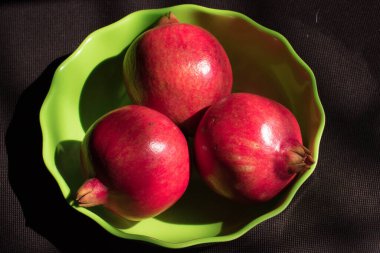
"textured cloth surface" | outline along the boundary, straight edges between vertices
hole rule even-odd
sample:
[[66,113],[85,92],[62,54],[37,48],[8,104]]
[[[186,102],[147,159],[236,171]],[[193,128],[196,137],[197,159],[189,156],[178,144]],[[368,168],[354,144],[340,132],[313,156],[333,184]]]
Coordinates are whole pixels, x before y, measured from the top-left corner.
[[[176,252],[380,252],[380,14],[380,4],[378,0],[364,1],[281,0],[259,1],[212,1],[186,1],[208,7],[233,10],[243,13],[263,25],[279,32],[287,38],[300,56],[314,71],[317,81],[319,94],[326,113],[326,126],[320,149],[319,162],[314,173],[297,194],[287,209],[279,215],[257,226],[241,237],[230,242],[180,250]],[[55,69],[68,55],[72,53],[88,34],[137,10],[151,8],[159,8],[184,3],[180,1],[117,1],[84,0],[70,1],[31,1],[14,0],[0,2],[0,158],[0,252],[97,252],[104,248],[108,252],[134,252],[152,250],[156,252],[169,252],[173,251],[133,241],[123,240],[110,235],[94,222],[67,205],[55,181],[46,169],[41,156],[41,134],[39,122],[39,110],[49,88]]]

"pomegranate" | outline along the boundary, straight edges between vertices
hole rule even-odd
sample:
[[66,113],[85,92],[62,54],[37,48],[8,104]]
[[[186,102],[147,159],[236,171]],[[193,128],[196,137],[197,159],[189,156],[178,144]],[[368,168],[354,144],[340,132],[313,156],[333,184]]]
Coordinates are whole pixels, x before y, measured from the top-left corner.
[[110,112],[95,122],[86,134],[81,147],[81,159],[83,168],[87,179],[79,189],[77,193],[77,202],[80,206],[87,207],[103,205],[110,210],[130,220],[140,220],[155,216],[169,208],[182,196],[189,182],[189,156],[187,142],[180,129],[166,116],[152,109],[137,105],[128,105]]
[[246,93],[234,93],[211,106],[207,111],[199,124],[195,137],[195,155],[199,171],[202,177],[213,190],[225,197],[242,202],[262,202],[270,200],[280,192],[293,180],[296,175],[308,169],[314,162],[310,152],[302,143],[300,128],[294,115],[284,106],[270,99],[257,95]]
[[124,61],[124,77],[128,94],[134,103],[150,107],[168,116],[187,134],[193,135],[200,120],[206,108],[220,99],[230,94],[232,87],[232,71],[229,59],[223,47],[213,35],[204,29],[198,26],[179,22],[171,12],[168,16],[163,16],[156,26],[137,37],[127,50]]

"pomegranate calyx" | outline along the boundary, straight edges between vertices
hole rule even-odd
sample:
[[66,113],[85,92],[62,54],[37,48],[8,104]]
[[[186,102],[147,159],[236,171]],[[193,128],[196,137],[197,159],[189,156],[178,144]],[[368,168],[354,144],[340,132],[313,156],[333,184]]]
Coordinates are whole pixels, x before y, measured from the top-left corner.
[[84,207],[91,207],[104,204],[107,202],[108,190],[106,186],[99,180],[96,178],[93,178],[89,179],[78,189],[76,198],[76,202],[79,206]]
[[311,166],[311,165],[315,163],[310,150],[301,144],[299,145],[289,149],[287,152],[288,164],[288,172],[291,173],[301,173],[307,171]]
[[157,26],[161,26],[170,24],[179,23],[179,21],[176,17],[172,12],[170,12],[162,16],[158,22]]

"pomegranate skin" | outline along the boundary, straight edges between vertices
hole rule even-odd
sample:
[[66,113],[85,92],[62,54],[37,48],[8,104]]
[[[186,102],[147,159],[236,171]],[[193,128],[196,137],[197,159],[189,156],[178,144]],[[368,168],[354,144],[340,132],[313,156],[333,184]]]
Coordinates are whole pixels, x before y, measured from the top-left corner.
[[157,26],[147,31],[136,39],[128,49],[124,61],[124,76],[128,94],[135,103],[150,107],[168,116],[187,134],[194,135],[197,126],[207,107],[231,93],[233,80],[230,61],[223,47],[213,35],[199,26],[177,22],[179,21],[171,14],[162,18]]
[[79,189],[77,195],[77,202],[82,206],[87,207],[102,205],[114,212],[130,220],[140,220],[155,216],[169,208],[182,196],[186,189],[189,181],[189,158],[187,142],[179,128],[168,118],[164,115],[147,107],[136,105],[129,105],[112,111],[95,123],[86,134],[82,144],[81,152],[82,166],[88,179]]
[[257,95],[245,93],[235,93],[222,99],[208,109],[201,121],[196,132],[194,144],[197,167],[203,179],[214,191],[227,198],[241,202],[264,202],[270,200],[282,191],[294,178],[296,174],[305,170],[314,162],[308,149],[302,145],[301,131],[297,121],[289,110],[275,101]]

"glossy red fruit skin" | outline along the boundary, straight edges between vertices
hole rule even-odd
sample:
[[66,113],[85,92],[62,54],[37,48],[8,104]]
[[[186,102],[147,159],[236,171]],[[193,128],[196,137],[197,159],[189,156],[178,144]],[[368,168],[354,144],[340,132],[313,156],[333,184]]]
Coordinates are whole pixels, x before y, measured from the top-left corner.
[[270,200],[282,191],[294,178],[296,174],[290,164],[294,160],[299,159],[306,169],[313,159],[307,154],[298,155],[291,151],[300,149],[303,154],[301,131],[297,121],[289,110],[280,104],[267,98],[252,94],[244,93],[235,93],[216,103],[208,109],[198,127],[195,137],[195,155],[199,172],[207,184],[216,192],[230,199],[245,202],[264,202]]
[[[106,198],[94,194],[91,199],[83,193],[78,197],[79,201],[87,199],[94,200],[99,202],[112,211],[130,220],[140,220],[155,216],[169,208],[182,196],[186,189],[189,181],[189,158],[187,142],[179,128],[168,118],[159,112],[143,106],[130,105],[112,111],[95,123],[87,133],[82,145],[81,154],[83,168],[89,178],[95,178],[90,185],[89,180],[81,187],[99,189],[102,194],[107,194]],[[85,206],[91,206],[92,203],[81,203]],[[103,184],[107,190],[102,189]]]
[[179,23],[172,15],[166,19],[162,18],[159,25],[149,30],[136,39],[127,51],[124,61],[124,75],[128,94],[135,103],[150,107],[168,116],[188,134],[193,135],[200,120],[206,108],[220,99],[231,93],[233,79],[230,61],[223,47],[213,35],[201,27],[189,24]]

